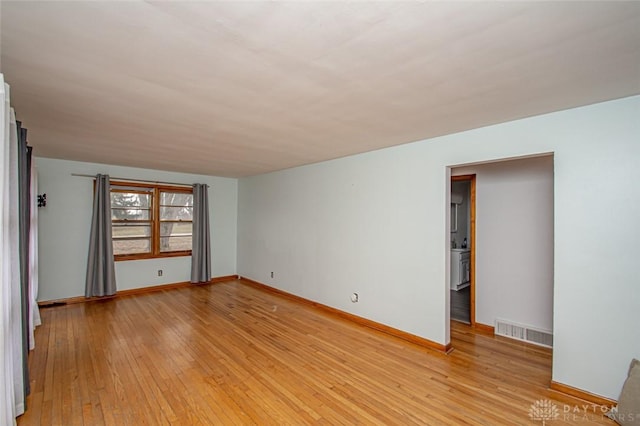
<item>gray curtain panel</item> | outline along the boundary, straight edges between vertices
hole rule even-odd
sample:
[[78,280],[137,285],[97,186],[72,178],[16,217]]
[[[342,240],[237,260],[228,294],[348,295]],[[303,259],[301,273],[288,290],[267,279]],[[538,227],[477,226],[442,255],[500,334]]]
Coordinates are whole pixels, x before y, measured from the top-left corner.
[[30,392],[30,383],[28,370],[29,336],[28,328],[29,320],[29,303],[30,297],[28,292],[29,288],[29,241],[30,219],[31,215],[30,208],[31,156],[32,158],[32,149],[27,144],[27,129],[23,128],[20,121],[17,121],[18,159],[18,180],[19,224],[19,251],[21,291],[22,326],[23,356],[22,363],[24,382],[24,395],[26,404],[26,397]]
[[115,294],[116,290],[116,284],[112,240],[112,230],[109,176],[98,174],[96,177],[91,230],[88,257],[85,297],[108,296]]
[[211,261],[210,238],[209,213],[208,204],[208,186],[205,184],[193,184],[193,221],[192,244],[192,252],[191,283],[198,283],[209,282],[211,278]]

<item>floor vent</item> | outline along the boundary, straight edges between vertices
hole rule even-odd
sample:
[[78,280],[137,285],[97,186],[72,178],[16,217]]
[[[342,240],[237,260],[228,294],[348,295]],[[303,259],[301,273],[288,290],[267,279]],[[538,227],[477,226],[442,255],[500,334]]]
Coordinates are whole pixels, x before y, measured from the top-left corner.
[[495,325],[495,334],[498,335],[523,341],[546,347],[553,347],[553,336],[551,332],[538,329],[532,327],[503,320],[497,318]]

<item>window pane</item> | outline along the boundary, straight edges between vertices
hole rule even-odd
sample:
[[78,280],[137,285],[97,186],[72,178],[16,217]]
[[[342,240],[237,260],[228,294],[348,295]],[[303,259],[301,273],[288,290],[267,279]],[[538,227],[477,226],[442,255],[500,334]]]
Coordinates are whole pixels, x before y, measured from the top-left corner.
[[160,197],[160,202],[161,206],[193,206],[193,193],[163,192],[161,192]]
[[111,214],[112,220],[150,220],[151,216],[150,209],[150,205],[152,198],[151,194],[135,192],[111,192]]
[[160,220],[184,220],[191,221],[193,213],[193,207],[189,206],[190,207],[160,207]]
[[131,224],[127,224],[123,223],[121,224],[114,224],[112,228],[112,233],[113,239],[132,238],[146,238],[151,236],[151,227],[149,223],[149,225]]
[[112,208],[112,220],[150,220],[151,216],[150,214],[150,210],[137,209],[131,208]]
[[111,208],[124,207],[131,207],[138,208],[149,209],[151,205],[152,194],[147,193],[131,192],[116,192],[112,191],[110,195],[111,195]]
[[138,254],[143,253],[151,253],[151,244],[150,239],[146,239],[136,239],[116,240],[114,239],[113,243],[113,247],[114,255]]
[[191,234],[187,236],[163,237],[160,238],[160,248],[161,252],[179,251],[188,250],[192,250],[192,239]]
[[187,236],[192,234],[192,222],[161,222],[160,227],[160,237],[173,236]]
[[113,239],[124,238],[145,238],[151,236],[151,224],[127,223],[114,223],[112,227],[111,226]]

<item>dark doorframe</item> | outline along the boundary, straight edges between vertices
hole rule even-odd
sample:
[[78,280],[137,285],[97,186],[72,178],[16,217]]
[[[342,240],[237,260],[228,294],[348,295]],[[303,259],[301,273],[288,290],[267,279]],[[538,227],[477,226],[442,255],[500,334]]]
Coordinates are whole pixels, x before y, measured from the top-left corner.
[[470,175],[451,176],[451,182],[460,181],[470,181],[470,228],[469,232],[470,238],[470,323],[474,328],[476,324],[476,317],[475,313],[476,307],[475,267],[476,263],[476,186],[476,174],[468,174]]

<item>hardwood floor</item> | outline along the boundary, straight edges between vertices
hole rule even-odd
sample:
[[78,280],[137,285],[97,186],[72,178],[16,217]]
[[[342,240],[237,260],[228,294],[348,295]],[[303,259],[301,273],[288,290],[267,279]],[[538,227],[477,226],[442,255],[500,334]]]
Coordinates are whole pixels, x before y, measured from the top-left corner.
[[477,424],[494,425],[533,424],[528,411],[534,402],[547,399],[556,404],[560,415],[552,424],[615,424],[597,410],[565,415],[565,404],[570,407],[587,403],[549,390],[551,351],[475,332],[468,325],[452,323],[453,353],[446,355],[363,327],[235,281],[226,283],[173,290],[42,309],[43,325],[36,330],[36,349],[30,355],[32,393],[27,399],[28,410],[18,421],[19,425],[90,425],[331,424]]

